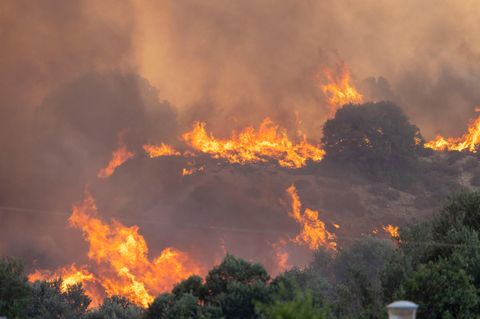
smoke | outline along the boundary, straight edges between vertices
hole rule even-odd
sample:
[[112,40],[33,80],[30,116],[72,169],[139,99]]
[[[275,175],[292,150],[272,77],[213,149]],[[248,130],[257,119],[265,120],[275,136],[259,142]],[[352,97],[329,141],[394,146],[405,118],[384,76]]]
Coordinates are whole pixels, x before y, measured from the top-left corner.
[[[169,141],[177,135],[176,115],[168,103],[158,101],[156,90],[145,81],[137,76],[115,72],[102,74],[94,73],[65,84],[52,92],[35,111],[30,127],[26,128],[32,142],[18,146],[24,150],[24,156],[28,156],[28,165],[22,166],[22,162],[16,164],[21,167],[22,173],[4,171],[5,180],[10,180],[8,198],[1,204],[16,207],[34,208],[41,211],[23,212],[15,210],[2,214],[2,234],[10,242],[15,238],[16,244],[9,248],[14,249],[27,247],[35,251],[44,251],[54,255],[53,259],[68,257],[59,243],[58,238],[69,238],[70,230],[66,229],[66,218],[72,204],[80,199],[86,187],[96,187],[97,171],[109,161],[112,150],[116,148],[118,132],[125,132],[125,142],[128,148],[137,153],[139,157],[143,156],[140,146],[150,140],[164,140]],[[30,229],[28,233],[17,239],[18,229]],[[16,254],[33,256],[30,252],[12,252]],[[45,242],[37,239],[45,235]],[[58,214],[52,217],[51,211]],[[115,203],[113,195],[110,199]],[[57,252],[61,257],[55,256]]]
[[[384,77],[397,101],[428,138],[438,132],[448,135],[461,132],[467,120],[480,100],[478,95],[479,57],[477,9],[473,2],[404,1],[395,3],[374,1],[283,1],[264,0],[234,3],[221,1],[175,1],[156,3],[136,1],[137,31],[134,36],[139,72],[159,88],[165,98],[183,110],[192,108],[198,114],[197,103],[208,103],[215,113],[208,115],[214,129],[221,130],[225,125],[258,123],[266,114],[287,123],[295,111],[299,112],[306,129],[314,134],[319,131],[327,110],[324,99],[318,88],[318,76],[323,68],[332,65],[338,59],[345,60],[358,81],[372,77]],[[390,94],[371,97],[377,100],[392,98]],[[186,122],[192,120],[186,113]]]
[[[42,259],[49,267],[65,260],[65,247],[59,244],[60,235],[64,244],[72,248],[70,237],[64,226],[69,207],[64,202],[71,198],[63,198],[63,192],[57,193],[61,186],[65,187],[64,192],[73,192],[84,187],[78,184],[72,187],[73,175],[64,168],[70,164],[62,161],[60,154],[48,152],[48,145],[38,145],[38,132],[36,128],[37,116],[43,112],[39,105],[49,105],[45,98],[85,74],[93,72],[128,68],[126,61],[131,51],[130,20],[126,14],[128,6],[109,7],[107,2],[98,3],[82,1],[40,1],[36,3],[21,1],[5,1],[0,4],[0,40],[2,44],[0,55],[0,143],[3,158],[0,162],[0,205],[35,209],[30,212],[9,210],[0,212],[0,230],[3,249],[1,254],[27,256],[29,260]],[[51,137],[60,138],[60,132],[52,132]],[[43,165],[48,158],[52,161],[48,168]],[[72,165],[69,169],[73,170],[79,167]],[[61,163],[57,171],[54,165]],[[57,239],[52,234],[58,234]]]
[[3,154],[0,169],[2,197],[7,202],[12,197],[9,193],[21,183],[26,171],[30,171],[33,144],[32,125],[36,108],[41,104],[44,98],[57,88],[89,72],[123,68],[131,47],[128,18],[123,16],[127,8],[117,7],[104,14],[99,6],[82,1],[73,1],[67,4],[61,1],[44,1],[33,3],[26,1],[4,1],[0,6],[1,35],[2,49],[0,53],[0,125],[2,132],[0,139]]
[[[194,159],[206,163],[206,172],[187,177],[180,174],[187,160],[176,158],[147,159],[140,147],[144,143],[177,143],[179,134],[197,120],[206,121],[208,129],[221,136],[248,125],[258,125],[266,115],[293,132],[299,126],[315,143],[320,140],[322,126],[330,111],[319,87],[322,80],[322,70],[343,59],[363,93],[371,100],[392,100],[400,105],[428,139],[438,132],[447,135],[461,134],[479,101],[480,54],[478,10],[474,1],[451,2],[423,1],[380,2],[376,1],[221,1],[101,1],[20,1],[0,3],[0,102],[0,144],[2,151],[0,166],[0,206],[33,208],[32,212],[11,210],[0,212],[0,253],[22,256],[49,268],[79,260],[86,248],[80,237],[65,225],[72,202],[81,200],[86,186],[95,194],[104,217],[117,216],[126,224],[138,224],[154,255],[165,246],[173,245],[188,251],[209,263],[221,257],[224,249],[253,260],[271,260],[273,242],[299,231],[287,214],[289,205],[283,202],[285,188],[295,182],[306,207],[325,211],[325,218],[341,224],[354,224],[351,219],[367,217],[369,211],[362,203],[364,194],[334,178],[320,177],[312,166],[297,172],[256,165],[245,167],[220,165],[208,159]],[[97,171],[108,162],[121,130],[126,130],[125,145],[137,155],[122,166],[110,179],[96,180]],[[359,233],[371,226],[365,221]]]

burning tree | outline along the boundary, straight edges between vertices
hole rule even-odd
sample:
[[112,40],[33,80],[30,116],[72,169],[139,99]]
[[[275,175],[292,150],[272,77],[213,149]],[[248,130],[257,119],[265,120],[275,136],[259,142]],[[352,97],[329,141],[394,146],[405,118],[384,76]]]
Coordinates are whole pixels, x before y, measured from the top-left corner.
[[173,289],[171,294],[165,293],[157,297],[146,312],[145,319],[164,318],[258,318],[255,308],[255,302],[269,302],[269,292],[268,285],[270,278],[266,270],[259,264],[248,262],[228,254],[222,263],[210,270],[204,281],[199,277],[193,276],[181,282]]

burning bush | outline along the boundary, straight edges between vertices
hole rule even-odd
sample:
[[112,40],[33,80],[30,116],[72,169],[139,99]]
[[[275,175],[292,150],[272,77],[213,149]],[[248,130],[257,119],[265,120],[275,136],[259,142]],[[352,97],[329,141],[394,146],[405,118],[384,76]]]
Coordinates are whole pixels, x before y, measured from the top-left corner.
[[205,279],[205,284],[199,277],[193,276],[180,283],[173,289],[172,294],[160,294],[146,312],[146,318],[204,318],[257,318],[254,302],[268,302],[269,298],[268,282],[270,278],[265,269],[259,264],[254,264],[235,257],[231,255],[227,255],[221,264],[211,269]]

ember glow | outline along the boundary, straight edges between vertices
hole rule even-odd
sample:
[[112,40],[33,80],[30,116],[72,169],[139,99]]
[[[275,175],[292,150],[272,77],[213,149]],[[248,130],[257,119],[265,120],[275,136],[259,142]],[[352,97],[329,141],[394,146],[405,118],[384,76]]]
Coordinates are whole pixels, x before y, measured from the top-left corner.
[[438,136],[433,140],[429,142],[425,143],[425,147],[428,148],[439,151],[462,151],[466,150],[474,153],[477,152],[478,147],[480,144],[480,116],[475,119],[471,121],[467,131],[463,136],[457,138]]
[[383,230],[387,233],[393,238],[395,238],[399,236],[399,227],[389,224],[385,226],[383,226]]
[[97,177],[100,178],[106,178],[112,175],[119,166],[120,166],[135,155],[134,153],[128,150],[124,140],[125,130],[119,134],[118,141],[118,148],[112,152],[112,157],[108,164],[98,172]]
[[298,143],[293,142],[288,136],[285,130],[281,128],[267,117],[261,124],[257,131],[252,127],[248,127],[239,133],[233,133],[229,139],[219,139],[208,133],[205,128],[206,124],[199,122],[195,123],[192,130],[182,135],[184,142],[198,152],[209,154],[214,158],[220,159],[224,159],[231,163],[245,164],[248,163],[262,163],[272,161],[276,161],[280,166],[288,168],[299,168],[305,166],[308,160],[319,161],[324,157],[325,153],[319,146],[315,146],[307,142],[305,137]]
[[351,75],[349,70],[345,64],[342,62],[337,64],[335,70],[325,68],[323,73],[327,83],[320,85],[320,88],[327,98],[329,106],[330,106],[332,115],[334,114],[337,109],[346,104],[357,104],[363,102],[363,96],[351,82]]
[[183,168],[182,171],[182,176],[187,176],[192,175],[198,172],[206,170],[205,169],[204,165],[199,167]]
[[97,217],[97,210],[95,201],[91,195],[87,194],[85,200],[74,208],[69,220],[71,226],[82,230],[85,238],[89,245],[88,257],[91,263],[79,268],[74,265],[60,269],[54,273],[49,274],[43,271],[36,271],[28,277],[32,281],[40,279],[51,279],[60,277],[64,278],[62,290],[75,283],[85,283],[86,292],[93,301],[92,306],[100,304],[102,296],[121,295],[144,307],[148,306],[158,294],[170,290],[175,284],[191,275],[204,273],[202,268],[185,253],[173,248],[165,248],[160,255],[152,260],[148,259],[148,249],[146,241],[138,232],[138,226],[126,227],[114,219],[111,224],[106,224]]
[[331,233],[327,230],[323,221],[318,218],[319,213],[308,208],[307,207],[302,215],[301,212],[301,202],[294,184],[286,190],[291,199],[291,209],[290,216],[294,218],[296,222],[302,226],[301,232],[295,237],[294,242],[300,244],[308,246],[311,250],[315,250],[321,247],[331,250],[336,250],[337,245],[335,235]]
[[153,145],[149,144],[143,145],[143,148],[150,158],[160,157],[165,156],[180,156],[181,154],[180,152],[176,150],[171,146],[167,144],[163,143],[159,144],[161,145]]

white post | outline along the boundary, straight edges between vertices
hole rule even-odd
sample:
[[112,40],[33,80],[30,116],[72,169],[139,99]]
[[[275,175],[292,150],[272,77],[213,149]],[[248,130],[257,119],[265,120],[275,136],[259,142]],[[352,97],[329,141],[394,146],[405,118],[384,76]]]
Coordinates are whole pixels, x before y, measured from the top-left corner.
[[403,300],[401,301],[397,301],[390,304],[387,307],[389,318],[390,319],[415,319],[416,317],[416,313],[418,306],[418,305],[412,302]]

